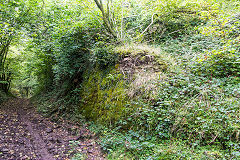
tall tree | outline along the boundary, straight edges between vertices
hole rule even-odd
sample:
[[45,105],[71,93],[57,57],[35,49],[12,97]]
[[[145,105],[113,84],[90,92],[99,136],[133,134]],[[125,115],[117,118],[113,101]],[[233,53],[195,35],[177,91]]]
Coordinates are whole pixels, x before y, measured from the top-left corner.
[[102,0],[94,0],[97,6],[100,10],[102,14],[102,18],[104,22],[105,26],[108,31],[114,38],[118,38],[116,31],[114,30],[113,23],[112,23],[110,18],[110,14],[112,14],[110,10],[110,1],[108,0],[107,1],[106,7],[104,7],[103,2]]
[[0,28],[1,26],[0,35],[0,87],[3,91],[8,92],[10,84],[11,78],[11,73],[8,69],[8,64],[7,66],[6,61],[9,50],[10,47],[13,42],[17,41],[19,34],[21,29],[22,31],[24,27],[33,20],[31,15],[34,15],[34,11],[37,6],[38,5],[37,0],[31,0],[27,1],[21,0],[0,0]]

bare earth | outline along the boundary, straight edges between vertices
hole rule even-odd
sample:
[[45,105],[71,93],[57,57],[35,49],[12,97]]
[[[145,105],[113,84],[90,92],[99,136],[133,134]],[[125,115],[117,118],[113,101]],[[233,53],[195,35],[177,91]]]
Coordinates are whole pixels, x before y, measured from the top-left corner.
[[[54,123],[47,118],[45,118],[35,112],[33,105],[30,104],[29,100],[23,99],[12,99],[5,103],[6,104],[1,104],[0,109],[0,160],[13,159],[25,159],[48,160],[65,160],[70,159],[73,155],[77,153],[81,153],[86,159],[93,160],[100,160],[104,159],[104,157],[99,146],[97,144],[93,134],[86,128],[77,126],[65,121],[62,121],[58,123]],[[77,141],[76,140],[80,143],[73,145],[73,141]]]

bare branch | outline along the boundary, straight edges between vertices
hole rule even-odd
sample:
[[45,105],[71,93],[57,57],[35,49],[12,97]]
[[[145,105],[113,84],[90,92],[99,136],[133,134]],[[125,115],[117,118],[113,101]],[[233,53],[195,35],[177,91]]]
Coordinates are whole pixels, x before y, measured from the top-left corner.
[[151,26],[152,24],[153,26],[154,20],[154,15],[156,15],[156,13],[155,13],[152,15],[151,22],[149,25],[140,35],[143,35]]

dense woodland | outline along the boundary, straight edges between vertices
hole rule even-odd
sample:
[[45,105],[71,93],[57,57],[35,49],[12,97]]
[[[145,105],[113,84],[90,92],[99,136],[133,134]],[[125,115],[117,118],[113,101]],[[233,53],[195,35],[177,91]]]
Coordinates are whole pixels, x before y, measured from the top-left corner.
[[[4,101],[10,96],[30,98],[40,113],[55,120],[62,118],[70,120],[78,124],[87,124],[90,130],[96,134],[103,151],[109,159],[240,159],[240,0],[234,0],[0,0],[0,103]],[[84,159],[84,155],[80,152],[75,154],[75,159]]]

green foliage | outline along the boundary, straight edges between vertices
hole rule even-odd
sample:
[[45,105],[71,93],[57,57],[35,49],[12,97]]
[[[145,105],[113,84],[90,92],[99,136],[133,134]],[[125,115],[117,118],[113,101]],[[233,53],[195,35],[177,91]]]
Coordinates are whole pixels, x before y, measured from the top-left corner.
[[[239,52],[234,49],[234,47],[228,47],[230,48],[225,48],[217,51],[215,50],[214,50],[210,53],[207,54],[204,59],[199,59],[199,67],[199,71],[206,74],[210,76],[220,77],[235,76],[239,76],[240,74],[240,64],[239,66],[240,60]],[[206,71],[206,70],[208,70],[207,74]]]
[[119,55],[115,53],[114,53],[113,49],[112,49],[108,47],[104,48],[103,47],[95,49],[94,54],[93,52],[95,60],[95,65],[101,70],[106,70],[111,67],[114,66],[119,58]]
[[10,61],[8,58],[8,54],[11,46],[19,40],[20,36],[24,31],[23,31],[27,25],[33,22],[36,18],[34,15],[34,11],[36,11],[39,9],[38,4],[38,2],[34,0],[28,1],[16,0],[18,1],[12,0],[8,0],[10,1],[1,1],[0,10],[1,10],[0,17],[0,28],[1,26],[0,36],[0,80],[9,82],[4,84],[0,84],[0,87],[2,91],[8,92],[10,88],[10,83],[12,79],[12,73],[9,68],[10,64],[6,62]]
[[[218,150],[220,149],[216,146],[207,146],[203,147],[203,146],[194,147],[187,145],[188,142],[182,141],[178,139],[173,138],[170,140],[159,140],[152,136],[150,140],[146,138],[137,132],[131,130],[123,134],[119,132],[119,126],[111,130],[100,125],[90,124],[90,129],[94,131],[96,134],[100,135],[100,143],[103,148],[104,152],[110,153],[107,158],[110,159],[222,159],[231,155]],[[231,157],[234,157],[235,152]]]
[[[239,47],[240,49],[239,38],[239,26],[240,20],[237,15],[233,17],[228,19],[224,18],[220,19],[217,23],[215,19],[211,25],[206,27],[207,28],[202,28],[202,34],[209,36],[216,37],[220,39],[222,44],[219,48],[207,51],[207,52],[198,59],[198,62],[196,70],[201,73],[208,75],[220,77],[235,76],[239,76],[240,72],[239,64],[240,62],[240,52]],[[207,74],[206,70],[208,70]],[[214,28],[211,27],[214,26]],[[206,30],[209,29],[208,31]]]
[[71,33],[61,38],[60,44],[61,44],[60,52],[56,56],[56,64],[54,67],[55,81],[60,84],[57,85],[59,85],[63,82],[67,80],[73,80],[73,78],[77,78],[81,81],[83,71],[85,71],[88,65],[88,60],[90,56],[88,45],[92,44],[91,43],[91,39],[88,35],[86,30],[80,28],[75,31],[77,32]]
[[[13,74],[12,77],[11,92],[15,95],[21,97],[28,97],[32,95],[35,90],[38,83],[36,77],[32,71],[33,68],[31,68],[30,63],[34,63],[34,61],[32,55],[28,54],[29,55],[23,55],[23,50],[16,50],[16,48],[13,48],[9,51],[11,51],[8,57],[8,60],[11,60],[10,66],[9,68],[12,74]],[[23,44],[22,44],[23,46],[25,45]]]
[[[111,1],[108,7],[106,3],[110,1],[103,1],[105,9],[109,12],[107,16],[101,17],[101,13],[92,1],[71,1],[67,3],[60,1],[49,1],[45,3],[34,1],[9,0],[0,2],[1,15],[0,48],[1,67],[0,74],[0,84],[9,84],[12,79],[12,89],[15,93],[24,95],[20,89],[31,87],[30,96],[34,92],[39,94],[39,111],[49,116],[54,115],[68,117],[82,122],[83,117],[95,122],[94,130],[100,135],[100,144],[109,155],[110,159],[235,159],[239,159],[239,114],[240,98],[239,35],[239,2],[234,0],[225,2],[212,0],[202,1],[190,1],[172,0],[168,1],[132,0],[127,3],[121,3],[124,1]],[[127,41],[132,42],[140,41],[156,45],[155,49],[142,44],[131,47],[123,50],[119,44],[113,44],[107,23],[101,20],[107,17],[108,23],[112,26],[117,38],[123,43]],[[13,74],[12,78],[6,78],[10,72]],[[82,153],[75,158],[83,158]],[[21,37],[23,41],[19,41]]]
[[[183,1],[174,0],[152,1],[144,0],[146,1],[132,1],[132,8],[128,9],[128,16],[124,19],[125,23],[127,37],[133,38],[139,41],[150,42],[154,43],[155,42],[159,42],[167,40],[170,38],[176,38],[182,35],[188,34],[192,32],[194,28],[207,22],[209,16],[217,15],[218,10],[217,6],[211,5],[207,2]],[[213,4],[213,1],[209,2]]]

